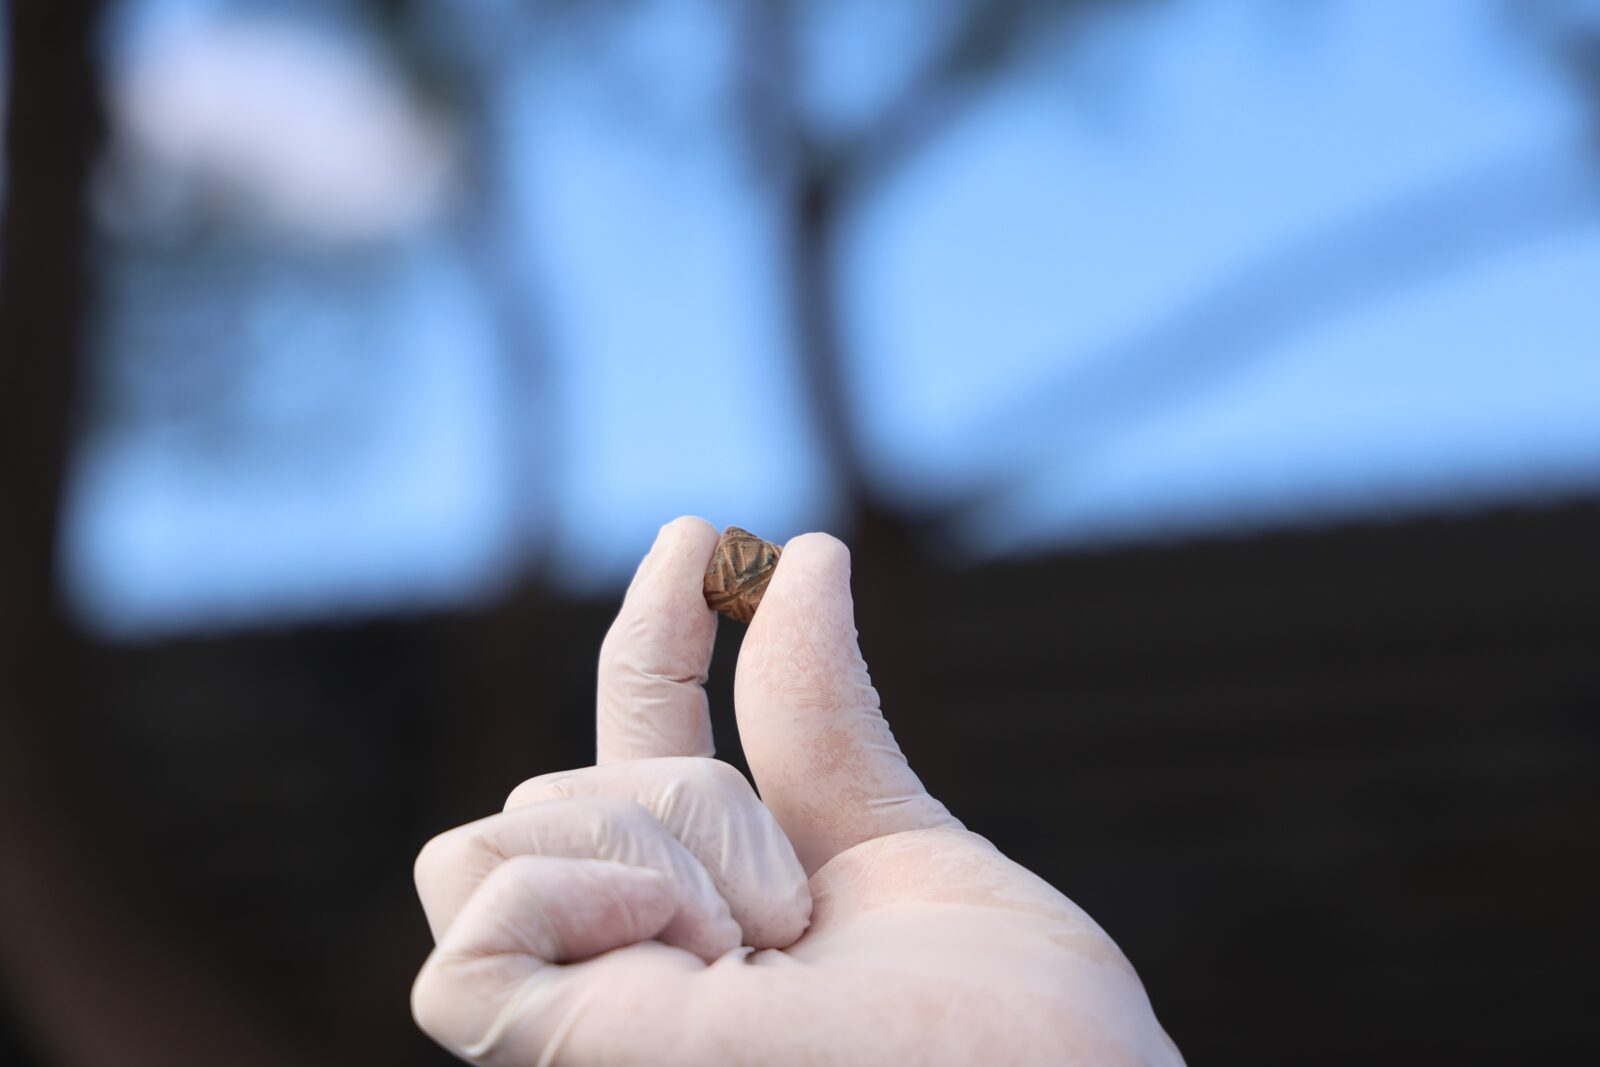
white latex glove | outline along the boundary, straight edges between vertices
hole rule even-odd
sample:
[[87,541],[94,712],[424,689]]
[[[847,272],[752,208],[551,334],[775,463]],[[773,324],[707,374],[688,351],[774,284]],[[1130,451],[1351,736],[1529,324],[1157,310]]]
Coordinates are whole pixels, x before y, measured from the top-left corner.
[[632,584],[599,656],[598,765],[534,778],[514,790],[503,812],[448,832],[427,843],[416,863],[417,887],[437,944],[413,986],[412,1006],[420,1027],[457,1056],[484,1064],[1182,1064],[1132,968],[1106,933],[1066,897],[971,833],[925,792],[892,738],[856,644],[847,549],[832,537],[813,533],[790,540],[742,646],[734,689],[741,740],[762,797],[713,752],[704,684],[717,620],[702,598],[702,577],[718,536],[709,523],[685,517],[664,527]]

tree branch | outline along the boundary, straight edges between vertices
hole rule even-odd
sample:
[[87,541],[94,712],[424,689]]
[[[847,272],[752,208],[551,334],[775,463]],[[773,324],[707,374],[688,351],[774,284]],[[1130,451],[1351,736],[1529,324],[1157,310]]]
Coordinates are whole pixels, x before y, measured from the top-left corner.
[[1007,444],[983,487],[950,497],[944,510],[951,517],[968,514],[1018,490],[1056,462],[1064,449],[1080,448],[1167,410],[1253,366],[1297,336],[1334,316],[1478,264],[1489,258],[1600,219],[1600,179],[1586,145],[1564,144],[1552,151],[1505,162],[1438,183],[1288,241],[1125,340],[1075,361],[1048,381],[1025,389],[1018,401],[976,418],[960,434]]
[[1152,0],[974,0],[964,5],[958,23],[944,36],[942,44],[868,128],[844,144],[826,146],[821,153],[832,182],[846,192],[852,203],[859,203],[875,192],[885,179],[900,171],[948,128],[964,107],[971,105],[981,84],[1016,62],[1030,45],[1112,8]]
[[199,958],[168,924],[153,921],[148,903],[161,898],[148,887],[135,850],[124,840],[114,804],[86,813],[104,783],[88,770],[81,735],[87,731],[85,649],[65,617],[57,595],[58,522],[86,345],[90,238],[86,191],[104,127],[94,54],[101,4],[93,1],[19,0],[11,5],[11,68],[6,137],[5,227],[0,256],[0,582],[0,955],[30,1024],[48,1039],[53,1061],[76,1064],[160,1065],[225,1060],[245,1064],[299,1063],[307,1052],[281,1040],[246,996],[230,997],[242,985],[236,976]]

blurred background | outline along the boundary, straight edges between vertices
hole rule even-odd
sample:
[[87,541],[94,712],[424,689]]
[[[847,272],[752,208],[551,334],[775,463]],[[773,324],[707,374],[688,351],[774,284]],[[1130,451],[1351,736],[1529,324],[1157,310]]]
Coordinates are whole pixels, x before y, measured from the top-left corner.
[[[863,646],[911,764],[960,817],[1088,908],[1123,945],[1191,1064],[1547,1062],[1599,1051],[1591,1004],[1600,794],[1600,4],[1578,0],[105,0],[1,0],[5,122],[0,353],[0,1054],[9,1065],[448,1063],[411,1025],[406,991],[430,944],[409,880],[413,853],[434,832],[493,811],[523,777],[590,761],[594,656],[634,565],[663,521],[689,512],[777,539],[825,528],[851,543]],[[740,626],[723,622],[711,685],[724,756],[741,764],[729,704]]]

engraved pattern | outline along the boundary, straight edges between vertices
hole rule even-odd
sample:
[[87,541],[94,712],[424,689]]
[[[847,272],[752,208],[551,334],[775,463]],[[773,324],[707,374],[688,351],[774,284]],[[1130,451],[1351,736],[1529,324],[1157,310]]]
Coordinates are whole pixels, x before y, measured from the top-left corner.
[[749,623],[757,610],[781,554],[781,548],[735,526],[728,526],[721,535],[705,575],[704,593],[707,603],[716,611],[740,622]]

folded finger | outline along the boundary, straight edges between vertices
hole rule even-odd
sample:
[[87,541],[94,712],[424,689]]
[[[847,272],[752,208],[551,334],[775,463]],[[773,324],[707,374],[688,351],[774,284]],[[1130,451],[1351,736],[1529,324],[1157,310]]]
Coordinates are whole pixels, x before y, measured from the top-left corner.
[[703,866],[743,932],[743,943],[758,948],[783,948],[797,941],[808,925],[812,903],[805,873],[788,839],[741,773],[729,765],[713,759],[675,757],[626,761],[541,776],[519,785],[505,803],[508,810],[565,798],[607,797],[635,802],[651,813]]
[[[654,870],[606,861],[518,855],[502,862],[477,885],[412,985],[411,1005],[417,1025],[448,1050],[473,1063],[551,1063],[573,1037],[576,1022],[598,997],[607,997],[612,1006],[628,1012],[630,983],[652,989],[646,1005],[661,1011],[669,1005],[674,976],[699,970],[701,962],[683,951],[642,943],[661,934],[679,907],[671,880]],[[586,1041],[605,1041],[609,1032],[627,1028],[605,1027],[583,1036]],[[672,1016],[668,1013],[654,1024],[664,1030]]]
[[420,852],[414,869],[418,893],[436,942],[445,940],[464,906],[486,879],[509,858],[526,855],[607,861],[652,869],[666,878],[677,900],[677,909],[660,933],[661,942],[686,949],[709,961],[740,945],[740,930],[703,865],[654,817],[637,803],[605,797],[588,797],[520,808],[459,827],[431,840]]

